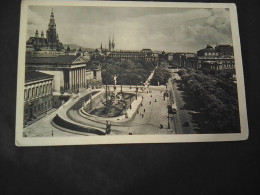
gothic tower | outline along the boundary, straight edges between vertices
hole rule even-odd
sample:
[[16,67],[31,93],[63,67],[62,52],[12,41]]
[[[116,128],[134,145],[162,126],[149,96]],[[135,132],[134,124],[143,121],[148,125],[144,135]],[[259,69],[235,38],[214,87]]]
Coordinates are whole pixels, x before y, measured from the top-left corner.
[[109,37],[109,51],[111,51],[112,46],[110,38],[110,35]]
[[113,34],[112,47],[112,48],[114,52],[115,45],[114,40],[114,36]]
[[48,27],[48,29],[46,33],[47,43],[48,41],[49,47],[51,47],[52,49],[56,48],[57,44],[58,39],[57,41],[56,26],[53,12],[53,8],[50,16],[50,21]]

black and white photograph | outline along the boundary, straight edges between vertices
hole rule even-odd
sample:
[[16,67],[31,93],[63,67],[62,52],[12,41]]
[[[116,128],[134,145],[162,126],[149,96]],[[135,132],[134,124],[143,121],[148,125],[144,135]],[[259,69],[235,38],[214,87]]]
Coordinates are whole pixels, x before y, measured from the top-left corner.
[[232,4],[129,2],[45,2],[23,1],[21,8],[18,69],[16,124],[16,146],[100,144],[140,143],[187,142],[228,141],[245,140],[248,136],[248,131],[243,73],[236,7]]

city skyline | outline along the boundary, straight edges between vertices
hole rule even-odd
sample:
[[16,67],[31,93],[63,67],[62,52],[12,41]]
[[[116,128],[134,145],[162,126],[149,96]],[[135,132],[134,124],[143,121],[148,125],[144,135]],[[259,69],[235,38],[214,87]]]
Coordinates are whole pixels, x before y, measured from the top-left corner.
[[[185,51],[186,52],[195,52],[209,44],[228,44],[232,45],[231,25],[230,23],[229,10],[220,8],[212,9],[165,8],[142,8],[102,7],[68,7],[46,6],[44,7],[30,6],[28,10],[27,39],[34,34],[37,28],[40,34],[42,30],[46,36],[50,14],[53,7],[55,20],[57,25],[57,32],[62,43],[67,44],[75,44],[89,48],[99,48],[102,41],[103,46],[108,47],[108,39],[114,35],[115,39],[116,49],[129,50],[139,50],[143,48],[150,48],[153,50],[161,50],[177,52]],[[70,13],[67,16],[63,13]]]

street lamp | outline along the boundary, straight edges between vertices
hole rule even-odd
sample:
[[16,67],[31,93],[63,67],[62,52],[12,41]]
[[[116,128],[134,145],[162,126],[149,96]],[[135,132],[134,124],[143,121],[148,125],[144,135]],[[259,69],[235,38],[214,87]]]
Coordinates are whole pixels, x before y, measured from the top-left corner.
[[108,98],[108,94],[107,93],[108,93],[107,89],[108,85],[107,87],[107,83],[106,81],[106,108],[108,106],[107,102]]
[[120,64],[120,77],[121,89],[121,94],[122,92],[122,79],[121,66],[121,62]]
[[137,99],[137,94],[138,90],[137,83],[136,85],[136,101]]
[[170,120],[169,112],[169,108],[168,111],[168,117],[167,115],[168,121],[168,129],[170,129],[170,123],[169,118]]
[[128,108],[132,109],[131,102],[131,98],[133,97],[130,97],[130,107]]

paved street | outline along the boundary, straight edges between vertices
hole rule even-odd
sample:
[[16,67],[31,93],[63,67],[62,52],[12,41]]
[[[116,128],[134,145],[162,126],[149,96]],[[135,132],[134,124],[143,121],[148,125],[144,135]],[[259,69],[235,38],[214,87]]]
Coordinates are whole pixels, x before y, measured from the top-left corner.
[[[167,112],[167,97],[164,102],[163,95],[163,90],[165,90],[165,86],[150,86],[151,93],[147,93],[147,90],[139,94],[144,97],[142,105],[139,109],[139,112],[132,121],[127,122],[122,124],[113,125],[112,121],[112,134],[129,134],[130,131],[133,134],[168,134],[174,132],[169,129],[167,129],[168,125]],[[69,114],[69,118],[74,120],[79,123],[82,124],[94,127],[105,129],[105,124],[100,123],[100,122],[85,118],[79,115],[78,110],[69,109],[68,114]],[[129,90],[129,88],[124,87],[122,91]],[[163,126],[160,129],[160,123]]]
[[[167,110],[167,100],[166,98],[164,102],[163,93],[160,92],[166,91],[165,90],[165,86],[160,86],[156,87],[151,85],[150,89],[153,93],[143,93],[143,106],[139,108],[139,112],[144,115],[143,119],[140,115],[140,114],[135,117],[130,126],[128,132],[130,132],[133,134],[170,134],[175,133],[166,127],[168,127]],[[160,129],[160,124],[164,127]],[[156,103],[155,101],[156,98]],[[145,108],[145,113],[144,111]]]
[[41,119],[34,123],[24,128],[24,135],[28,137],[52,137],[52,130],[53,132],[53,137],[57,137],[72,136],[79,136],[79,134],[71,133],[69,133],[65,131],[61,131],[61,130],[54,127],[51,123],[52,120],[57,113],[57,110],[51,113],[52,114],[47,115]]
[[[179,90],[178,86],[177,85],[175,81],[174,84],[170,83],[168,84],[171,84],[173,89],[174,102],[175,102],[177,108],[177,112],[174,116],[173,118],[175,129],[176,134],[195,134],[196,132],[194,131],[195,127],[195,126],[192,122],[192,116],[188,113],[192,111],[190,110],[186,110],[183,108],[185,104],[184,100],[183,102],[182,94],[183,92]],[[175,69],[169,69],[172,73],[172,78],[176,78],[178,80],[180,79],[178,75],[175,71]],[[187,122],[189,123],[189,126],[186,126],[185,128],[184,123]]]

